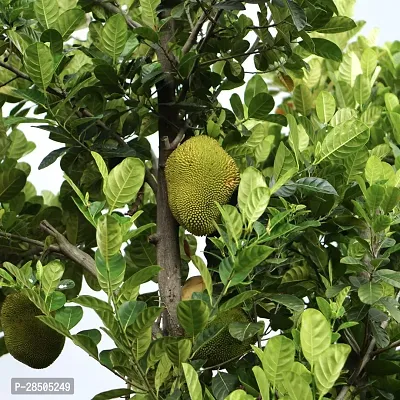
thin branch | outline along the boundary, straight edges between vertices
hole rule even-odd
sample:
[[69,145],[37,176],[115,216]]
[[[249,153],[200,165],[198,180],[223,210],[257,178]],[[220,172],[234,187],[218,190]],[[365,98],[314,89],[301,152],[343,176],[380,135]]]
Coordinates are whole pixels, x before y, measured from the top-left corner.
[[58,251],[67,257],[83,267],[94,276],[97,276],[97,274],[95,262],[91,256],[79,249],[73,245],[59,232],[49,223],[45,220],[40,223],[40,228],[44,231],[51,236],[55,238],[58,244]]
[[396,340],[398,341],[395,341],[386,347],[382,348],[377,350],[372,353],[372,356],[375,356],[380,354],[390,349],[395,347],[400,346],[400,340]]
[[172,142],[170,143],[168,151],[169,150],[171,150],[171,151],[177,148],[184,138],[186,132],[188,128],[188,124],[186,122],[185,125],[181,128]]
[[211,23],[216,25],[217,23],[211,16],[210,14],[205,8],[201,1],[202,0],[196,0],[197,3],[200,7],[207,18]]
[[121,9],[112,3],[107,0],[98,0],[94,1],[94,3],[102,7],[113,14],[119,14],[123,15],[127,22],[128,26],[134,29],[135,28],[141,27],[142,26],[138,22],[134,21],[127,15],[123,13]]
[[150,170],[147,168],[146,167],[145,174],[145,180],[153,191],[156,196],[157,194],[157,188],[158,190],[157,182]]
[[21,78],[17,76],[16,76],[12,78],[0,85],[0,89],[1,88],[8,85],[9,84],[15,80]]
[[204,23],[207,19],[207,14],[203,13],[198,20],[195,26],[186,42],[182,48],[182,55],[184,55],[189,52],[194,45],[195,45],[197,38],[198,35],[201,30]]
[[[0,236],[9,240],[14,240],[26,243],[31,244],[42,249],[46,246],[43,242],[33,239],[18,235],[0,231]],[[48,247],[51,251],[60,252],[60,247],[56,245],[52,245]]]
[[12,72],[21,78],[31,81],[30,77],[29,76],[11,65],[8,64],[2,61],[0,61],[0,66]]

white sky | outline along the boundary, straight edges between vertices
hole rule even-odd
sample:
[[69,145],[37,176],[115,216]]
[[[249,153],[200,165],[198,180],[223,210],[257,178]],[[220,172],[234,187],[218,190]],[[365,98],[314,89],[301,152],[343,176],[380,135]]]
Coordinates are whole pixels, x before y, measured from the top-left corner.
[[[104,391],[124,387],[124,382],[103,367],[67,339],[62,355],[50,367],[44,370],[34,370],[18,362],[8,355],[0,357],[0,399],[5,400],[32,400],[40,396],[11,396],[10,391],[11,378],[26,377],[73,377],[75,381],[75,394],[71,396],[48,396],[49,400],[88,400],[98,393]],[[38,166],[42,159],[51,151],[62,146],[62,144],[50,141],[46,132],[24,125],[23,130],[29,140],[37,144],[36,150],[23,159],[33,167],[29,180],[36,186],[38,193],[45,189],[58,193],[62,180],[62,174],[58,161],[44,170],[38,171]],[[378,44],[382,45],[387,41],[392,41],[400,38],[400,33],[397,26],[400,6],[397,0],[383,0],[379,1],[365,0],[358,0],[355,11],[355,20],[367,20],[367,27],[363,30],[364,35],[373,28],[377,27],[381,30],[378,39]],[[84,308],[84,319],[72,330],[73,334],[85,329],[98,328],[100,325],[100,321],[92,310]],[[103,333],[103,338],[100,344],[100,350],[112,348],[112,343]],[[230,93],[222,93],[220,101],[225,105],[229,104]],[[89,288],[85,286],[84,292],[99,297],[99,293],[91,292]],[[243,88],[235,90],[240,96],[243,92]],[[6,106],[3,113],[7,114],[10,108]]]

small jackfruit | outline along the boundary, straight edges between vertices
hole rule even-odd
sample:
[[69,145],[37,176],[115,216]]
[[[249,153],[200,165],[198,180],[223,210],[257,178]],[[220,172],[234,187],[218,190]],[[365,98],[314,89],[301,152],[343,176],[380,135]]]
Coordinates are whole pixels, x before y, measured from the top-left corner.
[[192,298],[192,294],[196,292],[203,292],[205,289],[205,285],[203,280],[201,276],[193,276],[187,280],[182,288],[181,296],[182,300],[189,300]]
[[194,235],[202,236],[213,233],[215,229],[213,221],[218,221],[221,216],[215,201],[222,205],[227,204],[234,191],[239,183],[239,171],[233,159],[219,144],[216,140],[208,136],[200,135],[189,139],[175,149],[168,158],[165,167],[169,206],[174,217],[178,223]]
[[233,322],[239,322],[248,323],[252,321],[244,312],[241,308],[235,308],[224,312],[220,312],[217,316],[207,327],[208,328],[214,325],[221,324],[226,326],[224,329],[197,351],[195,355],[195,359],[207,360],[203,367],[210,367],[219,365],[235,359],[247,352],[251,347],[250,345],[256,342],[256,336],[248,339],[243,342],[231,336],[229,332],[229,324]]
[[65,337],[49,327],[36,317],[44,314],[23,294],[19,292],[8,295],[5,300],[2,307],[0,316],[4,333],[5,344],[10,354],[16,359],[32,368],[39,369],[45,368],[52,364],[59,356],[64,346],[65,341]]

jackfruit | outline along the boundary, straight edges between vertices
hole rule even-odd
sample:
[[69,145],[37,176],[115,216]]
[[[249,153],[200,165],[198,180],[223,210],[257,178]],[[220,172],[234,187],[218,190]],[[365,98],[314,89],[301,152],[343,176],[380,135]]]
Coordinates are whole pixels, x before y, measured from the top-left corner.
[[201,276],[193,276],[187,280],[182,288],[181,296],[182,300],[189,300],[192,298],[192,294],[195,292],[203,292],[205,289],[205,285],[203,280]]
[[229,332],[229,324],[233,322],[239,322],[248,323],[252,321],[244,312],[241,308],[235,308],[224,312],[220,312],[217,316],[207,327],[208,329],[214,325],[221,324],[225,325],[225,328],[202,347],[195,353],[195,359],[208,360],[203,366],[208,367],[216,366],[238,358],[249,350],[250,350],[251,346],[256,340],[256,336],[248,339],[243,342],[231,336]]
[[228,202],[239,183],[239,171],[234,161],[215,139],[204,135],[200,135],[191,138],[176,148],[167,159],[165,170],[169,205],[172,213],[177,222],[194,235],[202,236],[215,232],[213,220],[218,221],[221,216],[215,201],[222,205]]
[[4,333],[5,344],[10,354],[16,359],[32,368],[39,369],[45,368],[52,364],[59,356],[64,346],[65,341],[65,337],[52,329],[35,317],[44,314],[23,294],[18,292],[8,295],[5,300],[2,307],[0,316]]

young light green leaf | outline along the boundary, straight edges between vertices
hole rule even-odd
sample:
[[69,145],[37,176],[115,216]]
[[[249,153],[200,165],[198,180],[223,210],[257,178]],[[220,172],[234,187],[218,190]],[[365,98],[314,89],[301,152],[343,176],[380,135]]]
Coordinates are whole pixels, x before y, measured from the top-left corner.
[[284,377],[291,369],[294,362],[295,349],[294,342],[282,335],[276,336],[269,339],[263,353],[262,360],[262,365],[265,373],[274,391],[277,383],[282,381]]
[[318,96],[316,100],[316,109],[317,115],[320,121],[326,124],[330,121],[334,114],[336,109],[336,103],[334,98],[332,94],[326,91],[321,91]]
[[122,240],[121,227],[118,221],[111,215],[107,214],[99,217],[97,226],[96,237],[98,248],[105,259],[107,259],[116,254],[119,253],[122,244]]
[[[365,77],[370,78],[373,74],[377,66],[377,54],[375,50],[371,48],[366,48],[363,52],[361,59],[361,66],[363,73]],[[386,98],[386,93],[385,96]]]
[[357,103],[361,106],[363,106],[368,100],[371,94],[371,86],[368,79],[367,78],[364,74],[361,74],[357,76],[355,81],[353,91],[354,89],[354,97]]
[[314,368],[314,374],[317,387],[319,391],[320,397],[325,395],[331,389],[338,378],[351,351],[351,347],[346,344],[334,344],[325,350],[316,360]]
[[197,372],[196,371],[191,365],[187,363],[183,363],[182,366],[187,384],[190,397],[193,400],[201,400],[203,399],[202,390],[198,376]]
[[283,384],[285,388],[289,395],[290,400],[313,400],[313,397],[311,389],[308,383],[300,376],[293,372],[288,372],[284,376]]
[[312,106],[313,101],[311,92],[309,88],[305,85],[301,84],[296,86],[293,92],[293,100],[296,108],[303,116],[307,116],[311,112]]
[[258,366],[253,366],[252,370],[256,379],[261,396],[263,400],[270,400],[270,385],[266,375],[262,368]]
[[57,287],[63,275],[64,271],[64,265],[58,260],[53,260],[43,267],[43,273],[42,275],[41,286],[45,294],[46,299]]
[[160,3],[160,0],[140,0],[140,5],[142,10],[141,15],[141,17],[144,23],[149,27],[154,30],[157,30],[158,21],[157,12],[157,7]]
[[258,187],[267,187],[267,185],[264,177],[260,171],[253,167],[246,168],[241,177],[238,192],[238,200],[239,208],[243,214],[247,206],[248,199],[252,190]]
[[211,276],[209,271],[203,260],[198,256],[195,255],[190,258],[200,273],[207,291],[210,299],[212,299],[213,289]]
[[143,162],[139,159],[130,157],[125,159],[113,169],[111,171],[106,182],[104,189],[104,193],[111,210],[125,206],[129,202],[135,199],[138,192],[144,181],[145,169]]
[[102,177],[104,182],[106,182],[108,178],[108,169],[106,164],[104,160],[100,154],[96,152],[92,151],[91,154],[95,161],[100,173],[101,173]]
[[54,25],[57,21],[59,14],[59,6],[57,0],[35,0],[34,5],[34,10],[36,18],[41,25],[46,29],[48,29]]
[[258,187],[251,190],[250,194],[247,200],[247,207],[243,210],[243,214],[249,225],[250,226],[263,214],[268,205],[270,198],[270,192],[269,188],[265,187]]
[[300,338],[302,351],[305,357],[309,362],[313,366],[318,357],[330,346],[331,340],[331,334],[332,334],[329,322],[321,312],[317,310],[309,308],[302,313],[302,319],[300,333]]

